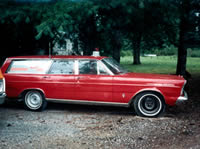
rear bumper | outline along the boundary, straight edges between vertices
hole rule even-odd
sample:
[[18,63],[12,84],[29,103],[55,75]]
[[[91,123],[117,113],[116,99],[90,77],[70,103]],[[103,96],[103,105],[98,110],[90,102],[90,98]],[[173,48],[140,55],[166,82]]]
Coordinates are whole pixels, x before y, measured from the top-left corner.
[[188,100],[188,96],[186,92],[184,90],[183,96],[179,96],[176,102],[176,106],[177,105],[184,102]]
[[6,94],[7,93],[0,93],[0,104],[3,104],[5,100]]

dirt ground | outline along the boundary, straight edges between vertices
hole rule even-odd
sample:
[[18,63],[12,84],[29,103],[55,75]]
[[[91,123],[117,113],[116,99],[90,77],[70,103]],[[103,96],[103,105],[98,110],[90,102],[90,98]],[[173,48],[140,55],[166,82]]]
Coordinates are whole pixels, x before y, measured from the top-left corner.
[[165,116],[158,118],[144,118],[135,116],[131,109],[115,107],[89,106],[64,104],[49,104],[46,110],[42,112],[36,112],[26,111],[21,104],[8,100],[6,104],[0,107],[0,148],[3,149],[11,148],[22,149],[45,149],[47,148],[52,149],[56,148],[77,149],[77,148],[88,149],[138,149],[200,149],[200,88],[199,90],[200,82],[200,76],[193,76],[189,80],[186,89],[190,99],[185,103],[181,105],[173,107],[167,107]]

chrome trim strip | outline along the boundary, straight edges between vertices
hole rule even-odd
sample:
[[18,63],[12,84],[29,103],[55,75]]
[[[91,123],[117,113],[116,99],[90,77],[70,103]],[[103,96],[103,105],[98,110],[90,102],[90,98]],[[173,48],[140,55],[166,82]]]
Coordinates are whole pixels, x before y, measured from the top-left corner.
[[46,98],[47,101],[52,102],[68,103],[75,104],[80,104],[95,105],[99,105],[114,106],[129,107],[129,104],[127,103],[110,102],[93,101],[76,100],[66,99],[58,99]]
[[148,86],[152,86],[163,87],[174,87],[179,88],[173,84],[169,84],[165,83],[161,84],[163,83],[149,83],[145,84]]
[[5,92],[6,90],[6,82],[4,77],[3,80],[3,90],[1,91]]
[[[43,81],[35,81],[34,83],[44,83],[53,84],[51,83],[56,84],[64,84],[75,85],[75,82],[57,82]],[[12,83],[18,83],[16,82],[25,83],[31,83],[29,82],[33,83],[31,81],[12,81]],[[11,82],[11,81],[10,80],[10,82]]]
[[[137,87],[135,86],[144,87],[160,87],[152,84],[151,85],[147,84],[130,84],[114,83],[94,83],[96,82],[92,83],[85,83],[85,82],[83,83],[79,82],[79,85],[102,85],[107,86],[105,85],[110,86],[128,86]],[[57,84],[55,83],[60,84],[66,84],[73,85],[77,85],[77,82],[76,81],[72,82],[74,81],[68,82],[61,82],[61,81],[59,82],[55,81],[57,82],[42,81],[38,81],[33,83],[39,83],[37,82],[42,83],[50,83],[48,84],[52,83]],[[69,75],[67,76],[72,76],[76,77],[78,75]],[[165,86],[164,85],[161,87],[171,87],[173,86]],[[19,81],[21,82],[30,82],[32,81]],[[179,88],[178,86],[174,86],[172,87],[174,88]],[[19,82],[18,80],[13,81],[11,82],[17,82],[15,83]],[[87,76],[86,74],[85,76]]]
[[1,83],[0,81],[1,84],[0,93],[1,94],[5,92],[5,78],[0,78]]

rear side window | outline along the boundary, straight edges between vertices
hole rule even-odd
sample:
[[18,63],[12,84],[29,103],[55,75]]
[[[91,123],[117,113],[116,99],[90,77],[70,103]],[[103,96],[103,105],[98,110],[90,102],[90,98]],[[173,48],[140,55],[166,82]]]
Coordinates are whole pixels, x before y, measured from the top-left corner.
[[55,60],[53,63],[53,64],[49,72],[49,74],[74,74],[74,60]]
[[7,73],[15,73],[32,74],[44,74],[48,71],[51,64],[51,60],[16,60],[12,61],[7,71]]

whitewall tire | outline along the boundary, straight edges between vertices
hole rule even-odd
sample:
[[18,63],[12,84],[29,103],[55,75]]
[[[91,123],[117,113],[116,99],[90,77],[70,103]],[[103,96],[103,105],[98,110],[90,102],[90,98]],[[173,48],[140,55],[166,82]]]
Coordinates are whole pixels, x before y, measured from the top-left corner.
[[24,96],[24,106],[28,109],[34,111],[40,111],[45,109],[47,104],[47,103],[43,95],[43,94],[38,91],[34,90],[31,90],[27,92],[26,93]]
[[165,109],[165,103],[163,98],[159,95],[155,93],[151,92],[145,92],[136,96],[136,97],[133,102],[133,107],[137,115],[147,117],[157,117],[164,113]]

